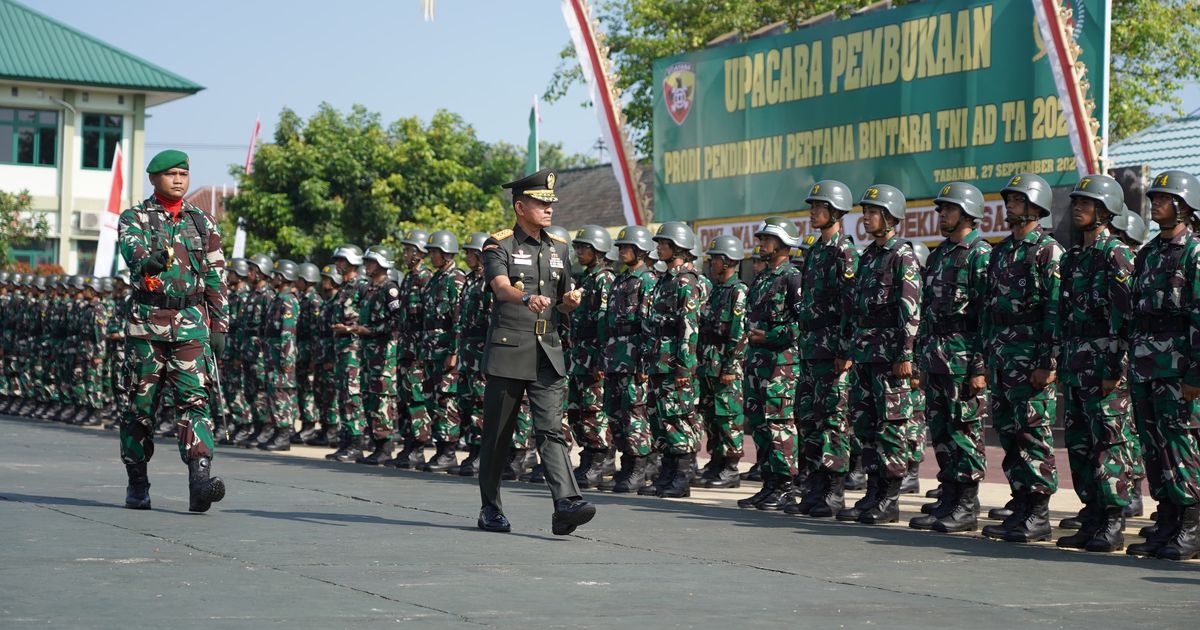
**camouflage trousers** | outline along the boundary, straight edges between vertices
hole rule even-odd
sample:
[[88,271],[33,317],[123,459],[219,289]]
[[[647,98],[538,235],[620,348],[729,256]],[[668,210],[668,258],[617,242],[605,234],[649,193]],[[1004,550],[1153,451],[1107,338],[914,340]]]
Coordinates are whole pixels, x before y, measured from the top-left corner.
[[288,358],[285,353],[294,351],[294,346],[272,338],[268,343],[271,367],[268,373],[268,420],[271,427],[280,429],[293,427],[298,415],[298,393],[296,377],[295,356]]
[[910,393],[913,409],[913,418],[905,425],[905,434],[908,446],[908,463],[913,464],[922,463],[929,432],[926,417],[927,406],[924,391],[919,388],[913,388]]
[[149,461],[153,453],[154,406],[161,393],[170,396],[173,392],[177,419],[177,441],[181,459],[185,462],[214,455],[213,425],[208,413],[205,356],[206,341],[198,340],[174,342],[128,339],[127,344],[128,369],[132,370],[129,405],[120,425],[121,460],[128,465]]
[[746,424],[759,451],[764,473],[793,477],[798,474],[797,452],[798,448],[798,437],[793,408],[798,368],[795,364],[765,366],[772,371],[748,372],[745,378],[745,408]]
[[576,442],[586,449],[596,451],[607,451],[609,447],[609,420],[603,409],[604,397],[604,381],[595,379],[592,374],[573,374],[568,378],[567,395],[567,412],[568,423]]
[[799,373],[796,386],[796,411],[798,430],[803,437],[803,449],[805,464],[809,471],[823,469],[835,473],[846,473],[849,467],[851,430],[847,409],[849,390],[849,371],[837,375],[834,369],[833,360],[803,360],[797,365]]
[[[1004,454],[1002,469],[1013,493],[1028,492],[1036,494],[1052,494],[1058,490],[1058,476],[1053,444],[1052,427],[1056,417],[1057,396],[1056,385],[1052,383],[1038,391],[1034,391],[1029,381],[1030,368],[1025,364],[1012,366],[1002,363],[993,363],[989,370],[991,419]],[[1014,378],[1019,371],[1023,376]]]
[[655,411],[652,427],[655,450],[672,455],[685,455],[695,453],[699,450],[701,428],[695,411],[696,403],[696,387],[694,378],[689,378],[687,384],[681,386],[677,383],[674,374],[653,374],[651,378],[651,386],[655,394]]
[[423,362],[412,358],[402,358],[398,361],[397,376],[397,402],[400,426],[399,436],[406,441],[415,441],[422,444],[429,443],[432,428],[429,409],[424,388],[425,376]]
[[315,341],[309,339],[297,340],[297,360],[296,373],[298,408],[298,419],[306,426],[314,426],[321,419],[317,404],[317,371],[313,365]]
[[722,457],[732,462],[738,461],[743,455],[744,427],[744,419],[742,384],[737,380],[727,385],[722,383],[718,376],[703,375],[698,378],[699,390],[699,400],[696,412],[702,420],[707,439],[706,449],[712,457]]
[[1130,400],[1129,391],[1124,381],[1107,396],[1103,395],[1100,380],[1092,378],[1084,378],[1081,385],[1065,385],[1064,390],[1064,437],[1075,492],[1083,503],[1111,507],[1124,507],[1129,504],[1131,486],[1124,442],[1128,433]]
[[985,393],[972,394],[968,376],[964,375],[938,374],[927,374],[924,388],[926,399],[926,419],[930,437],[940,468],[938,476],[939,481],[965,483],[982,481],[986,471],[986,454],[983,433],[983,423],[980,413]]
[[331,359],[328,363],[318,362],[320,367],[315,376],[316,399],[319,417],[322,427],[327,430],[334,429],[340,429],[341,421],[341,415],[339,409],[339,396],[338,381],[334,363]]
[[1174,377],[1131,384],[1133,410],[1142,444],[1147,478],[1153,498],[1161,502],[1169,500],[1177,506],[1186,507],[1200,503],[1200,399],[1188,402],[1182,395],[1182,378]]
[[649,456],[651,449],[651,436],[647,414],[647,386],[645,382],[639,382],[638,377],[633,374],[618,374],[610,373],[605,375],[604,390],[604,406],[606,415],[609,419],[613,442],[623,454],[641,457]]
[[243,425],[252,423],[256,426],[263,426],[268,420],[267,356],[265,342],[261,337],[246,337],[244,341],[251,349],[249,356],[244,357],[243,363],[242,388],[247,410],[246,414],[237,418],[237,423]]
[[364,410],[371,436],[375,440],[389,441],[393,439],[393,435],[395,431],[396,396],[379,392],[369,391],[363,395]]
[[365,423],[362,398],[361,367],[358,347],[344,345],[337,349],[335,373],[337,378],[336,386],[340,408],[340,426],[342,434],[351,438],[357,438],[363,434]]
[[861,445],[863,467],[867,473],[889,479],[902,479],[906,473],[910,455],[906,426],[913,417],[910,380],[893,377],[891,363],[855,363],[853,370],[849,399],[850,411],[856,439]]
[[226,405],[226,410],[232,422],[236,424],[243,423],[243,419],[247,418],[250,412],[246,396],[245,373],[240,367],[240,363],[235,364],[233,360],[228,360],[222,365],[221,374],[221,384]]
[[427,404],[432,422],[432,440],[438,443],[457,443],[460,437],[461,419],[457,396],[457,385],[458,377],[455,369],[446,369],[444,360],[425,361],[425,375],[424,388]]

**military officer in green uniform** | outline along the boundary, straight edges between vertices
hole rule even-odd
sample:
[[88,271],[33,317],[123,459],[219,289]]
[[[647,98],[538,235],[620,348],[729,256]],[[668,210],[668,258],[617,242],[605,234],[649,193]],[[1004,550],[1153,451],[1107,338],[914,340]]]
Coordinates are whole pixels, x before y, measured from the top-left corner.
[[488,284],[495,297],[483,362],[487,379],[479,476],[482,506],[477,525],[486,531],[507,532],[511,530],[500,500],[500,479],[522,397],[528,392],[537,446],[554,502],[552,530],[555,535],[568,535],[595,516],[595,507],[583,499],[573,475],[561,421],[566,372],[561,341],[557,332],[559,316],[569,313],[581,303],[579,295],[571,291],[568,242],[552,238],[543,230],[552,224],[555,174],[546,169],[503,186],[511,191],[516,222],[513,228],[492,234],[484,246],[484,266]]

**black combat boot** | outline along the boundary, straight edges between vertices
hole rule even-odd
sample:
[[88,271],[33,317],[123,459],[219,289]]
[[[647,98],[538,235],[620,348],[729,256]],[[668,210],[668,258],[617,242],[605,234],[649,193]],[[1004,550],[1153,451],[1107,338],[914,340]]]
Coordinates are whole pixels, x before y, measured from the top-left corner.
[[336,443],[337,450],[324,456],[324,459],[328,461],[339,461],[346,451],[352,447],[352,439],[347,430],[343,435],[341,435]]
[[716,478],[724,466],[724,456],[713,454],[702,468],[699,469],[699,474],[694,476],[690,483],[694,487],[705,487],[708,482]]
[[1148,557],[1155,557],[1166,544],[1173,539],[1180,526],[1180,511],[1177,506],[1168,500],[1164,500],[1158,504],[1155,525],[1146,527],[1142,531],[1151,530],[1144,533],[1139,533],[1146,541],[1139,543],[1127,546],[1126,554]]
[[613,493],[628,493],[639,492],[646,484],[646,472],[649,458],[624,455],[622,459],[622,469],[614,476],[615,482],[611,489]]
[[335,425],[324,429],[318,429],[305,443],[311,446],[328,446],[336,444],[339,430]]
[[510,450],[506,465],[502,473],[502,480],[516,481],[525,471],[526,453],[526,449],[522,448],[521,449],[513,448]]
[[1130,503],[1124,508],[1123,513],[1126,518],[1141,517],[1144,512],[1144,507],[1141,489],[1141,481],[1133,482],[1130,492]]
[[543,463],[539,462],[528,471],[520,476],[519,480],[530,483],[541,484],[546,481],[545,474],[545,467]]
[[205,456],[188,462],[189,472],[189,510],[193,512],[205,512],[210,508],[211,504],[222,500],[225,494],[225,486],[220,477],[210,477],[211,460]]
[[601,480],[596,487],[599,490],[612,491],[623,476],[628,474],[632,465],[634,457],[628,454],[622,454],[620,460],[620,467],[611,478]]
[[588,460],[588,467],[584,470],[581,478],[577,476],[577,483],[581,489],[597,488],[604,476],[606,451],[594,451],[585,449],[583,459]]
[[738,508],[755,508],[762,499],[774,492],[774,487],[777,482],[777,478],[769,474],[762,482],[762,486],[758,492],[750,496],[737,501]]
[[808,490],[799,501],[790,502],[784,506],[783,511],[788,514],[799,515],[808,515],[813,508],[822,503],[827,492],[830,481],[830,476],[826,470],[822,468],[810,473]]
[[266,444],[274,440],[275,434],[280,430],[276,427],[271,425],[264,425],[263,429],[259,433],[255,438],[253,446],[258,448],[262,448]]
[[[948,493],[953,491],[954,482],[940,482],[936,492],[936,496],[926,498],[934,498],[934,501],[926,503],[921,505],[920,510],[924,515],[930,515],[943,512],[951,507],[953,500],[948,497]],[[926,494],[933,494],[933,490]],[[948,500],[951,505],[946,504]]]
[[844,488],[845,478],[844,474],[826,472],[827,484],[826,490],[820,502],[809,511],[806,515],[816,518],[827,518],[835,516],[844,508]]
[[1020,507],[1023,499],[1019,493],[1013,492],[1012,497],[1003,507],[993,508],[988,511],[987,518],[994,520],[1007,520],[1013,517]]
[[675,473],[672,477],[671,483],[659,490],[656,496],[663,498],[683,498],[690,497],[690,483],[696,468],[696,453],[689,453],[682,455],[675,456]]
[[722,467],[718,470],[713,478],[706,481],[704,487],[709,488],[739,488],[742,480],[738,469],[739,457],[722,457]]
[[787,474],[779,475],[772,473],[766,473],[775,478],[774,486],[771,491],[754,505],[754,508],[765,511],[779,511],[791,501],[796,493],[796,489],[793,476]]
[[420,445],[411,439],[406,439],[403,446],[393,459],[385,460],[383,465],[393,467],[400,469],[408,469],[412,466],[411,462],[414,450],[420,449]]
[[292,444],[304,444],[316,434],[317,430],[315,427],[315,423],[308,421],[302,423],[301,430],[293,434],[291,440]]
[[126,464],[128,481],[125,507],[130,509],[145,510],[151,509],[151,499],[149,493],[150,484],[147,472],[147,462],[136,464]]
[[844,489],[854,491],[862,490],[868,488],[868,483],[867,476],[862,466],[861,452],[858,454],[852,454],[850,458],[850,463],[849,470],[845,476]]
[[371,438],[372,449],[371,453],[355,459],[355,463],[372,466],[379,466],[386,460],[391,459],[394,448],[393,441],[389,438]]
[[958,482],[958,499],[947,515],[937,520],[932,526],[932,530],[944,533],[951,533],[975,531],[978,525],[978,496],[979,482]]
[[[866,485],[866,491],[865,495],[849,508],[843,508],[836,513],[837,520],[849,522],[857,521],[862,514],[873,507],[880,500],[881,478],[879,474],[873,474],[867,476]],[[846,484],[850,478],[847,474]]]
[[943,491],[942,485],[939,482],[939,485],[925,492],[925,498],[932,498],[936,499],[940,497]]
[[274,430],[271,440],[259,446],[260,449],[275,452],[279,452],[290,451],[292,442],[292,431],[290,427],[281,427]]
[[1125,548],[1123,533],[1125,523],[1122,507],[1112,506],[1106,506],[1099,514],[1098,526],[1092,538],[1085,543],[1085,550],[1092,552],[1113,552]]
[[1080,549],[1085,549],[1087,543],[1094,535],[1099,528],[1101,523],[1102,513],[1098,507],[1088,503],[1079,513],[1079,530],[1074,534],[1061,537],[1055,542],[1058,547]]
[[899,489],[902,479],[884,479],[880,481],[879,500],[874,505],[859,516],[858,522],[871,525],[897,522],[899,517]]
[[659,472],[662,467],[662,453],[652,451],[648,457],[645,476],[646,482],[652,482],[657,479]]
[[436,452],[434,457],[422,467],[422,471],[435,473],[442,472],[448,472],[450,469],[458,466],[455,442],[439,442],[436,447]]
[[919,471],[920,462],[909,462],[907,470],[900,487],[900,494],[916,494],[920,492]]
[[246,424],[238,425],[232,435],[228,439],[226,443],[236,445],[248,438],[253,432],[252,425]]
[[740,474],[741,479],[745,481],[764,481],[765,477],[762,468],[762,464],[761,460],[754,463],[747,472]]
[[1183,561],[1195,558],[1200,552],[1200,505],[1194,505],[1182,508],[1178,527],[1173,536],[1157,552],[1157,557],[1161,559]]
[[[941,485],[942,493],[934,503],[921,506],[923,515],[911,518],[909,522],[909,528],[923,530],[932,530],[935,523],[942,518],[948,516],[957,504],[958,486],[957,482],[943,482]],[[927,506],[932,506],[927,513],[926,511]]]
[[657,496],[659,492],[672,484],[676,470],[677,456],[669,453],[662,453],[661,456],[658,475],[650,486],[644,486],[638,489],[638,494],[644,496]]
[[1079,529],[1087,516],[1085,513],[1088,509],[1086,505],[1073,517],[1069,517],[1061,520],[1058,527],[1061,529]]
[[86,410],[86,414],[81,422],[81,426],[89,427],[100,426],[102,425],[102,421],[99,410],[90,408]]
[[467,456],[459,466],[458,471],[458,476],[473,477],[478,474],[478,459],[480,451],[480,446],[469,446]]
[[602,468],[602,474],[609,477],[613,476],[617,471],[617,465],[616,456],[617,450],[615,446],[610,445],[605,455]]
[[1031,493],[1026,498],[1026,502],[1020,511],[1023,515],[1022,519],[1014,524],[1006,533],[1003,538],[1006,542],[1018,542],[1023,543],[1047,541],[1051,538],[1051,527],[1049,513],[1049,506],[1050,495],[1042,493]]
[[982,534],[987,537],[1000,539],[1004,539],[1008,532],[1025,519],[1025,515],[1029,494],[1023,490],[1014,493],[1004,508],[991,509],[988,514],[988,518],[996,518],[992,515],[999,509],[1006,509],[1010,513],[998,524],[985,525],[982,529]]
[[581,451],[580,456],[579,465],[573,469],[572,473],[575,477],[577,484],[582,484],[585,480],[585,475],[587,471],[591,466],[591,460],[595,453],[596,452],[585,448]]
[[246,434],[240,439],[235,442],[235,445],[240,448],[254,448],[257,443],[257,439],[265,429],[265,425],[260,425],[253,428],[251,432]]
[[362,435],[350,437],[348,446],[337,454],[334,459],[339,462],[348,463],[354,462],[363,455],[363,450],[367,445],[368,436]]

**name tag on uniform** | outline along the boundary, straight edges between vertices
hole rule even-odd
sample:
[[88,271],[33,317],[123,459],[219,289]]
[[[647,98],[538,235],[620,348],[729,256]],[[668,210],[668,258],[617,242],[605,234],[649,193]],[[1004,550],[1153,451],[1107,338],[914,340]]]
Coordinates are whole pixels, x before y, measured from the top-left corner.
[[560,269],[564,267],[562,259],[556,257],[550,259],[550,267],[553,268],[560,268]]
[[532,266],[532,257],[528,255],[524,256],[514,255],[513,260],[513,264],[519,265]]

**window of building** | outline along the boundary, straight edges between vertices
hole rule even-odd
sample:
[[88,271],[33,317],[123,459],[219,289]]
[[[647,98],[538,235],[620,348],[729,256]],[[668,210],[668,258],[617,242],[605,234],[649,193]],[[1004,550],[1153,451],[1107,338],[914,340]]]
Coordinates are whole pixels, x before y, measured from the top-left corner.
[[18,164],[48,166],[56,166],[58,136],[58,113],[51,111],[0,108],[0,164]]
[[93,114],[85,114],[83,116],[82,136],[83,140],[82,161],[83,168],[109,169],[112,165],[114,149],[122,140],[123,124],[122,115]]

